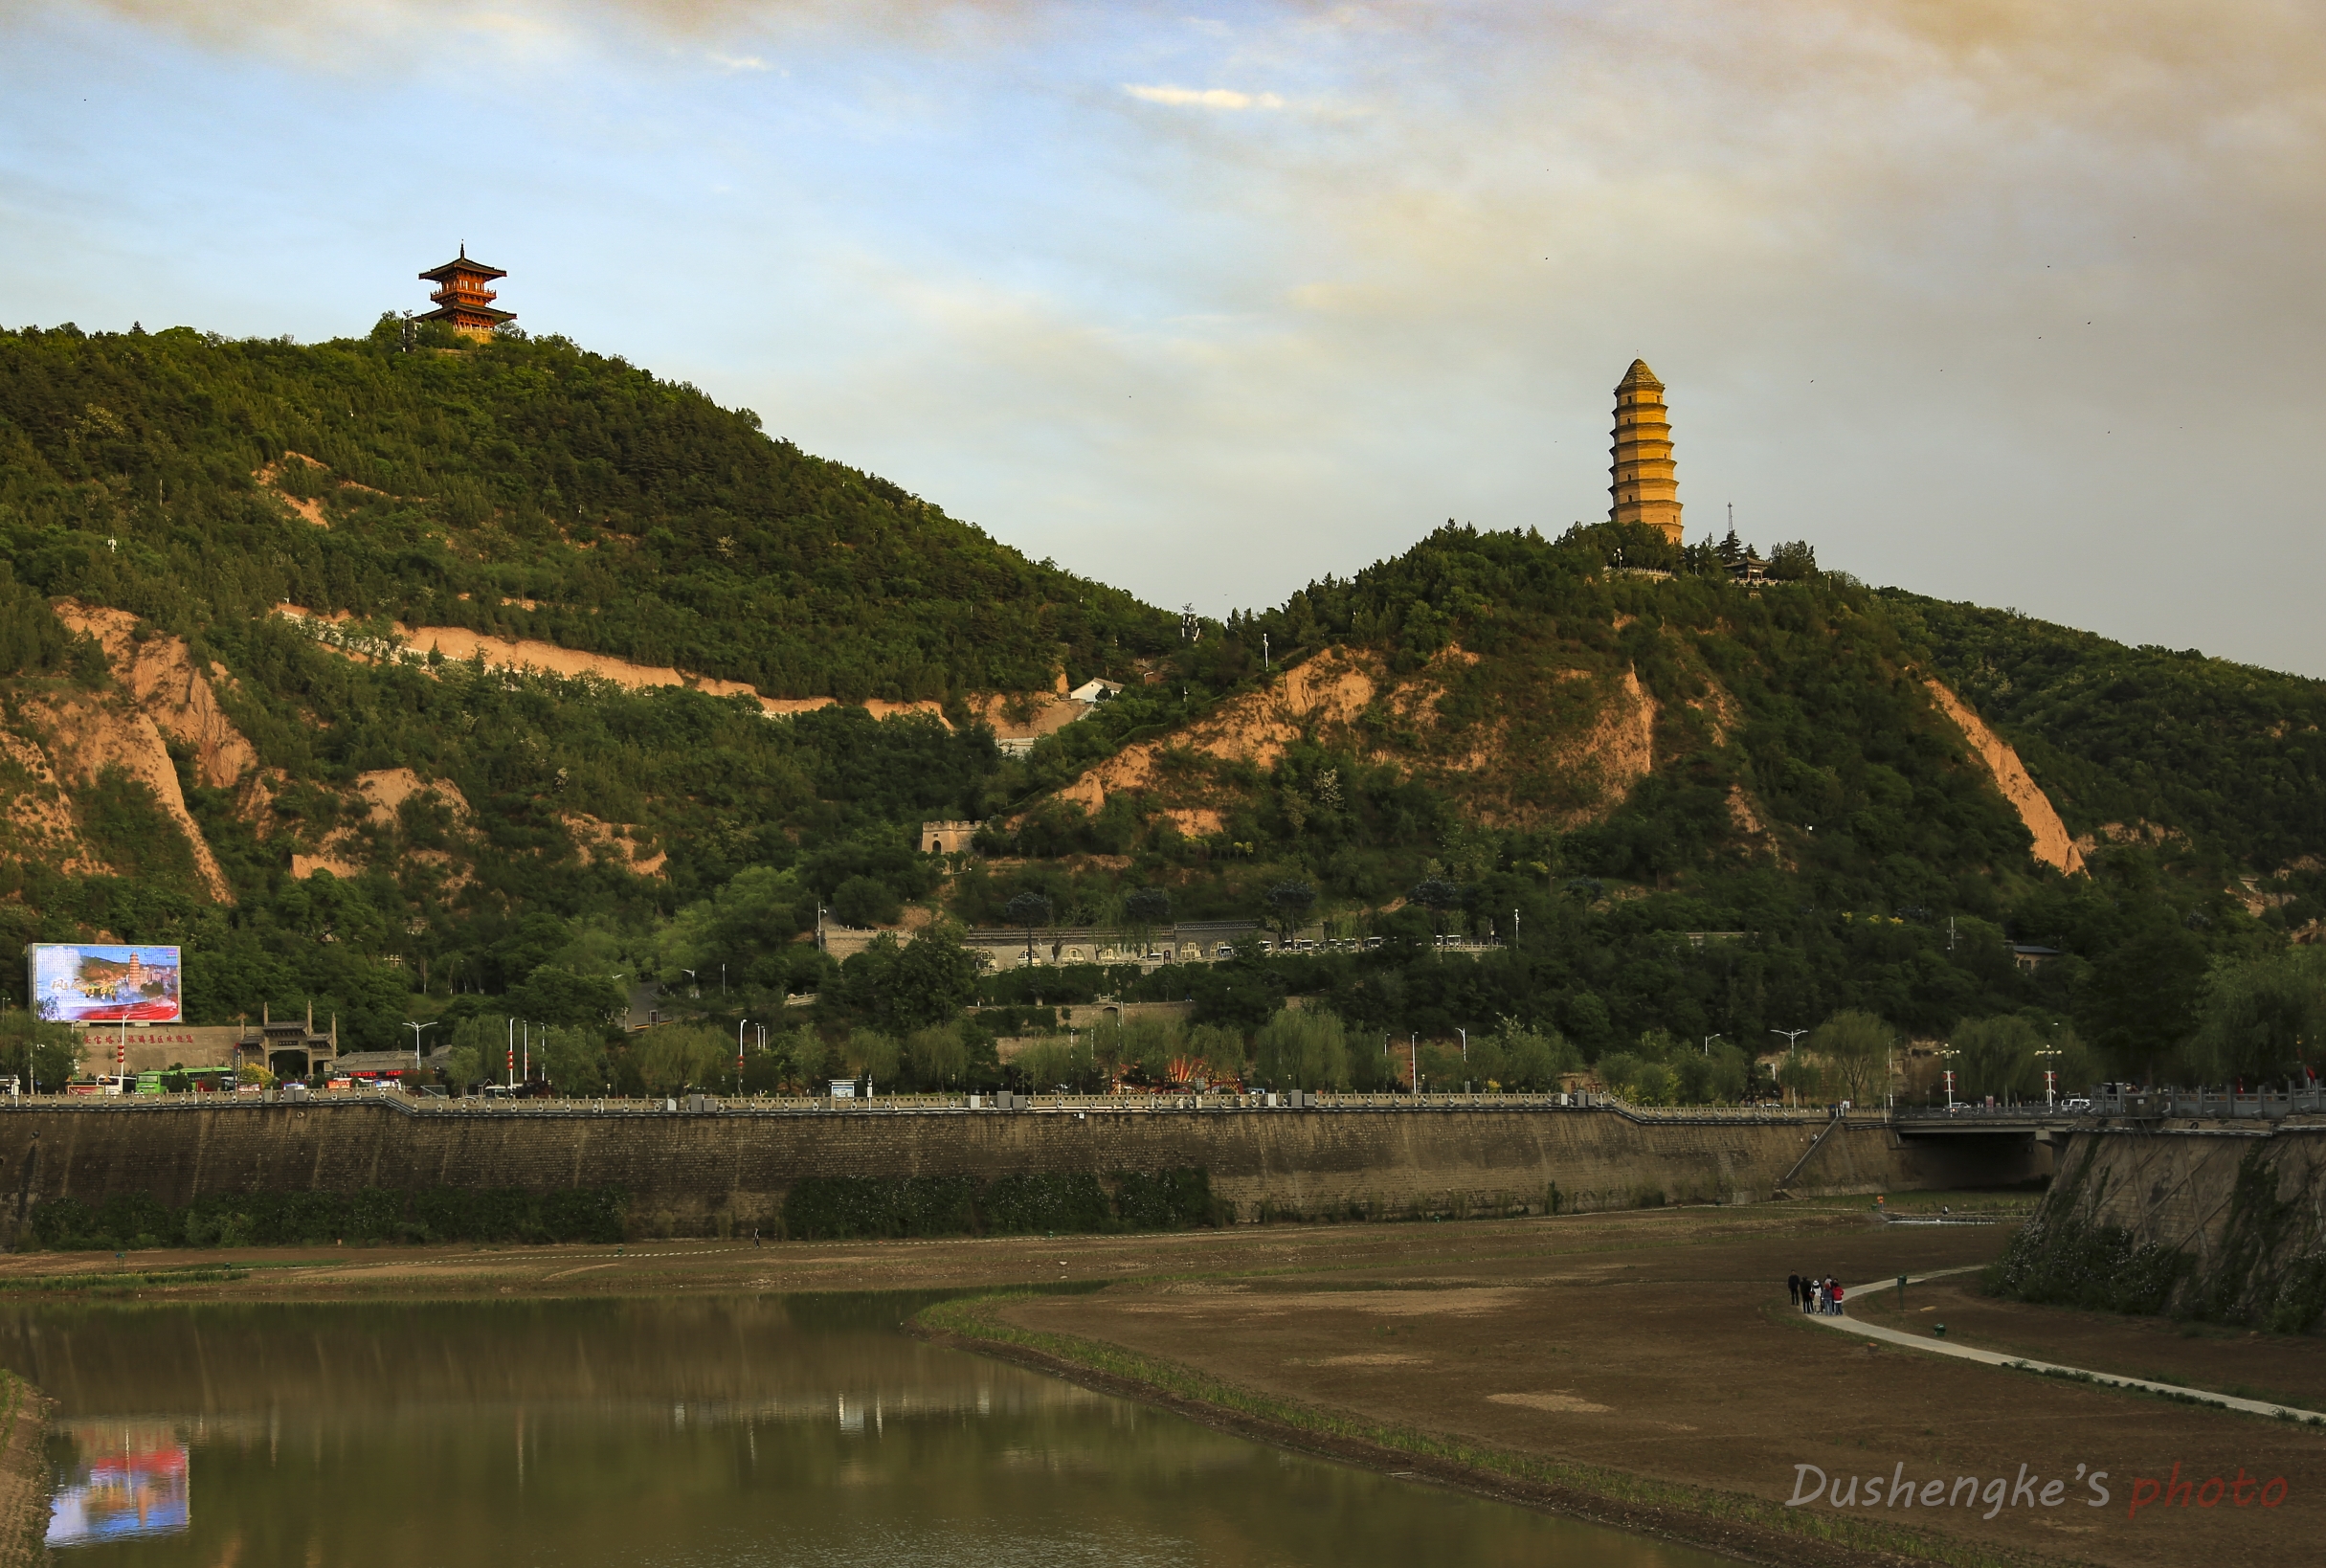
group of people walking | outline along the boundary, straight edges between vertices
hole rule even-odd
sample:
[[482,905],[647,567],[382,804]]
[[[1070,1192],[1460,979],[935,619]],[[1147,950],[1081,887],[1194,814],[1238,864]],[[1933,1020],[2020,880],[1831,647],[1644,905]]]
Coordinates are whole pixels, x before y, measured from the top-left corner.
[[1788,1277],[1789,1300],[1806,1315],[1843,1315],[1844,1288],[1837,1280],[1829,1276],[1823,1280],[1796,1273]]

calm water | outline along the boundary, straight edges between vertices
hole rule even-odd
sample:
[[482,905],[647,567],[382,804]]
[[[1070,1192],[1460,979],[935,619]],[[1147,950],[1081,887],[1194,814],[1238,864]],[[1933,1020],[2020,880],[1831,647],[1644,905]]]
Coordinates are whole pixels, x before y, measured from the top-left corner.
[[0,1358],[59,1400],[52,1454],[61,1479],[50,1541],[71,1568],[560,1568],[564,1565],[945,1564],[951,1568],[1145,1565],[1603,1565],[1663,1568],[1717,1559],[1456,1494],[1276,1452],[1140,1406],[905,1336],[896,1325],[918,1302],[871,1296],[688,1302],[18,1310],[0,1317]]

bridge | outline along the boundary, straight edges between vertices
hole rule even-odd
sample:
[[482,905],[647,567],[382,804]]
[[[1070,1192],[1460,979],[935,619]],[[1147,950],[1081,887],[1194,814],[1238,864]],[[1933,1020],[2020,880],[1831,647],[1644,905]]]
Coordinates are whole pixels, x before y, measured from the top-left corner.
[[2242,1092],[2226,1089],[2136,1089],[2107,1086],[2089,1097],[2089,1106],[2069,1109],[2058,1104],[1975,1105],[1962,1103],[1949,1108],[1902,1108],[1890,1112],[1892,1129],[1902,1136],[2043,1134],[2098,1126],[2107,1121],[2157,1121],[2178,1119],[2217,1121],[2279,1122],[2299,1114],[2326,1114],[2326,1085],[2300,1088]]

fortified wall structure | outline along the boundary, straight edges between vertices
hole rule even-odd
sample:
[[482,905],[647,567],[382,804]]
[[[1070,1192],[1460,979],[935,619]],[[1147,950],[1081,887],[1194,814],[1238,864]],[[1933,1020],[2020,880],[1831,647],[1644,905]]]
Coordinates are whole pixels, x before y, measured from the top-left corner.
[[951,1103],[926,1107],[645,1109],[526,1103],[485,1109],[417,1109],[399,1096],[251,1105],[187,1096],[161,1103],[45,1103],[0,1110],[0,1236],[14,1234],[41,1202],[67,1196],[95,1205],[119,1193],[144,1193],[174,1207],[218,1193],[484,1188],[621,1188],[630,1195],[630,1226],[638,1235],[699,1235],[776,1224],[787,1190],[800,1177],[1141,1172],[1198,1167],[1240,1221],[1618,1208],[1666,1201],[1764,1201],[1781,1185],[1797,1196],[2021,1182],[2048,1173],[2049,1152],[2029,1138],[1902,1140],[1877,1116],[1832,1122],[1821,1114],[1642,1114],[1620,1109],[1481,1104],[1148,1107],[1093,1097],[1006,1112]]

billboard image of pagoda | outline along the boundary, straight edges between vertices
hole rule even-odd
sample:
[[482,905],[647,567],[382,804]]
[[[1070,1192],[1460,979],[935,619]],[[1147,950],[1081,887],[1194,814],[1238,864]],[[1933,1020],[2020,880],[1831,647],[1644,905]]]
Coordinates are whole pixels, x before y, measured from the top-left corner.
[[180,950],[176,947],[83,944],[35,944],[27,949],[30,991],[37,1017],[46,1020],[65,1022],[136,1021],[141,1022],[176,1022],[182,1019]]

